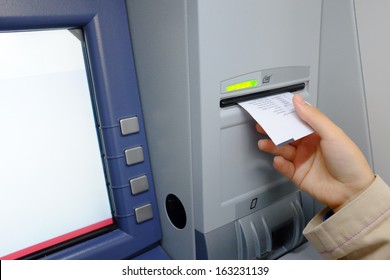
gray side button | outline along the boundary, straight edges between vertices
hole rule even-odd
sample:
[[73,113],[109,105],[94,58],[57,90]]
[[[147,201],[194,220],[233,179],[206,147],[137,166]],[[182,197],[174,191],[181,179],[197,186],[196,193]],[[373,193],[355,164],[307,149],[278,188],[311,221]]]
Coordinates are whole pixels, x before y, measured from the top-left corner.
[[144,160],[143,148],[140,146],[132,148],[125,150],[126,165],[132,165],[134,164],[143,162]]
[[121,132],[123,136],[139,132],[140,128],[139,129],[139,124],[138,117],[131,117],[129,118],[125,118],[120,120],[120,126]]
[[148,179],[146,175],[142,175],[142,176],[137,177],[130,180],[130,185],[132,194],[135,195],[136,195],[143,192],[148,191],[149,188]]
[[152,204],[146,204],[146,205],[136,208],[135,209],[135,213],[136,221],[137,223],[141,223],[151,219],[153,218]]

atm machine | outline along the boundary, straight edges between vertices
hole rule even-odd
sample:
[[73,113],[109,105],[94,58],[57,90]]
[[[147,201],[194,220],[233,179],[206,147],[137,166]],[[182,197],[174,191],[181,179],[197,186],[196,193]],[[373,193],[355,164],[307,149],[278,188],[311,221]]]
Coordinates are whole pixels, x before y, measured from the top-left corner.
[[[390,73],[388,63],[389,35],[383,31],[390,23],[387,15],[390,8],[388,1],[351,0],[347,1],[329,0],[182,0],[72,1],[30,0],[0,1],[0,40],[11,49],[18,49],[6,35],[58,34],[49,41],[37,39],[44,56],[37,59],[37,69],[32,69],[22,54],[12,57],[1,48],[2,67],[9,61],[8,68],[0,68],[0,119],[2,130],[0,221],[4,226],[0,240],[0,258],[93,259],[276,259],[318,258],[302,237],[302,230],[308,221],[322,206],[300,191],[272,168],[272,157],[258,150],[255,122],[237,103],[241,101],[284,92],[298,92],[338,123],[359,146],[375,170],[386,180],[389,154],[383,149],[390,140],[384,121],[388,97],[385,93],[385,82]],[[56,53],[54,46],[62,45],[62,35],[71,40],[77,54]],[[67,65],[65,71],[56,67],[47,72],[57,57]],[[48,92],[33,89],[31,81],[39,81]],[[74,70],[66,58],[81,58]],[[13,77],[15,68],[22,71]],[[136,70],[132,54],[134,50]]]
[[127,4],[142,106],[162,229],[162,246],[173,259],[277,259],[304,243],[303,228],[320,206],[275,171],[272,166],[272,157],[258,150],[257,143],[261,136],[255,131],[255,122],[237,103],[244,99],[259,98],[266,94],[278,94],[282,92],[299,92],[312,104],[317,105],[320,49],[321,14],[322,0],[212,0],[166,0],[162,1],[142,0],[128,0]]

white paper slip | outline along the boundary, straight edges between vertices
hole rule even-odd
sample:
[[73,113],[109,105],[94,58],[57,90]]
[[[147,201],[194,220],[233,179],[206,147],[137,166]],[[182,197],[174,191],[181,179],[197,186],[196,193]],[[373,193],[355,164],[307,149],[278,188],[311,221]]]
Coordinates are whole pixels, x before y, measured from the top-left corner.
[[275,145],[280,146],[297,140],[314,132],[311,127],[299,118],[295,110],[292,100],[293,94],[289,92],[279,94],[238,103],[239,105],[245,109],[263,128],[274,143]]

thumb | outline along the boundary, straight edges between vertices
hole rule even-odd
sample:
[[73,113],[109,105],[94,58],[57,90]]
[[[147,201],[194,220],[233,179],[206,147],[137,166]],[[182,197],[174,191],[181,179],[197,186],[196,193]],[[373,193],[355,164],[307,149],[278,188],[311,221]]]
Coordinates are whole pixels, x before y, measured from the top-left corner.
[[302,96],[296,93],[293,98],[293,103],[295,107],[297,113],[299,117],[309,125],[313,130],[317,132],[322,139],[330,138],[341,133],[342,133],[341,129],[336,125],[326,116],[322,112],[316,108],[305,102]]

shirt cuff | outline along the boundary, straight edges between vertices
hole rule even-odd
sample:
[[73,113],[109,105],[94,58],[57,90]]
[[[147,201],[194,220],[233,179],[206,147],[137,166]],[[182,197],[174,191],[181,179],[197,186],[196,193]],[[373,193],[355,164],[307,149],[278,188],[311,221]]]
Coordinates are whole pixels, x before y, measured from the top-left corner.
[[327,259],[336,259],[341,258],[348,254],[353,250],[356,250],[355,246],[355,242],[371,228],[378,220],[382,219],[385,214],[389,214],[390,189],[378,175],[372,185],[353,200],[323,222],[323,218],[330,210],[330,208],[325,208],[314,217],[308,224],[303,232],[305,236],[316,250]]

